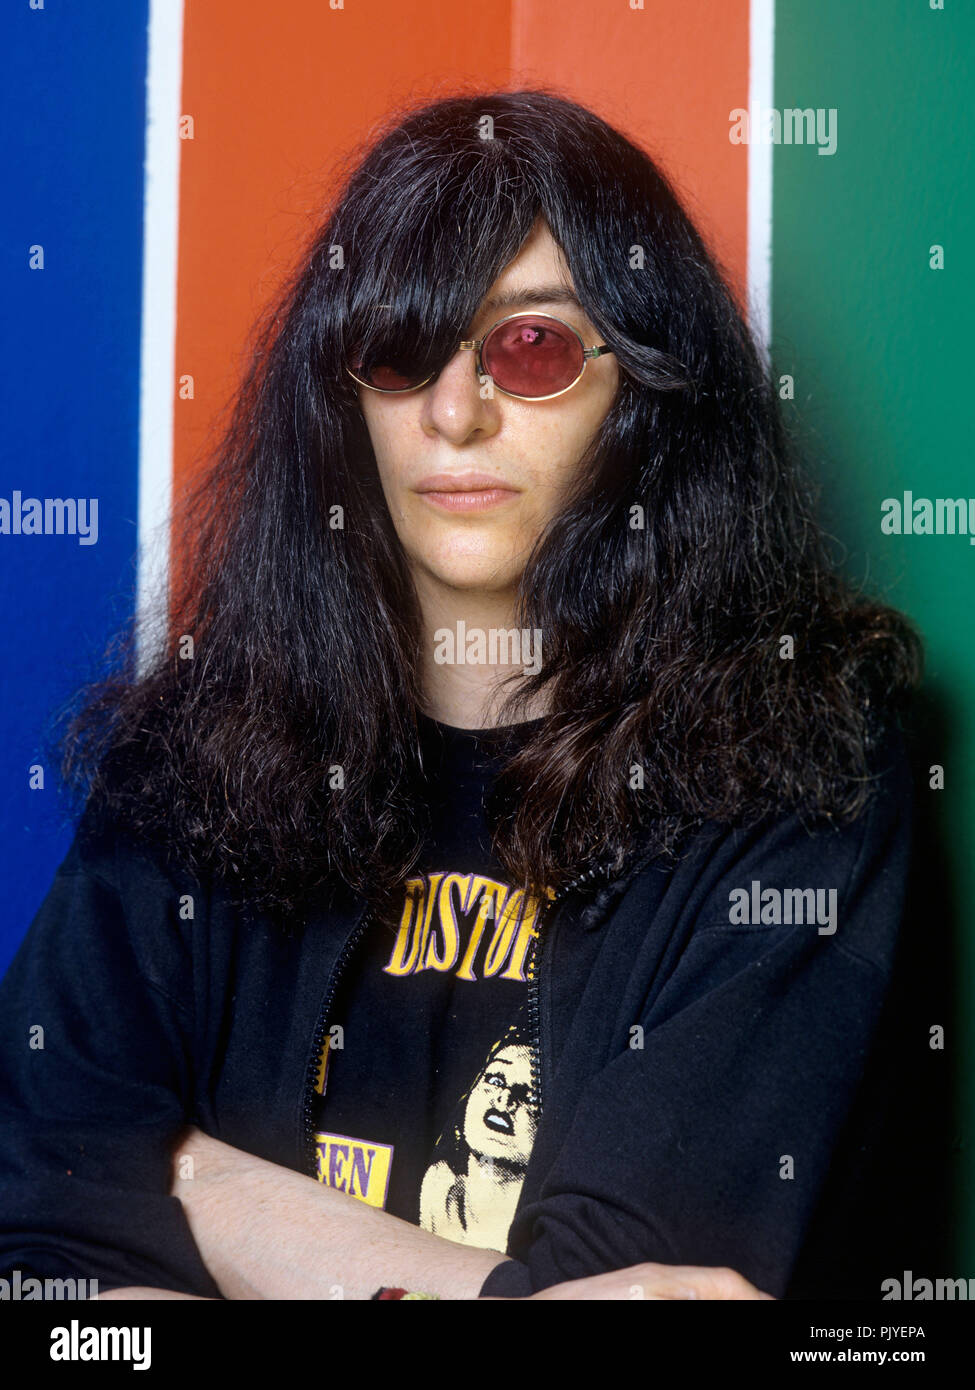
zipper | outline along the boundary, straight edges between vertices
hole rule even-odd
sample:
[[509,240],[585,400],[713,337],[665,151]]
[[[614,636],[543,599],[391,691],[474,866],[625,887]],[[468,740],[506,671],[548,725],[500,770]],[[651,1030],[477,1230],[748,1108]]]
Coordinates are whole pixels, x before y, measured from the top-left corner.
[[[540,1014],[541,937],[543,924],[553,923],[556,910],[566,896],[592,879],[609,876],[610,865],[606,864],[595,866],[584,872],[557,892],[541,910],[538,935],[532,943],[531,962],[531,972],[528,984],[528,1003],[532,1089],[535,1107],[536,1125],[540,1123],[542,1112]],[[549,944],[550,934],[546,931],[545,942]]]
[[302,1119],[302,1160],[308,1174],[317,1178],[317,1164],[314,1139],[315,1122],[314,1117],[316,1095],[315,1084],[321,1059],[321,1053],[328,1027],[329,1018],[339,979],[373,915],[372,910],[366,910],[346,940],[333,967],[325,996],[321,1006],[305,1080],[305,1095]]

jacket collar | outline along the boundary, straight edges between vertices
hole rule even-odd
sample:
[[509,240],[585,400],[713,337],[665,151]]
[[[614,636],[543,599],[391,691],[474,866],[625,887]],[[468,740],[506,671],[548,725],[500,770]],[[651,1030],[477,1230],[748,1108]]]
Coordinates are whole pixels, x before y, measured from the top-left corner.
[[619,900],[638,876],[657,858],[657,851],[652,847],[636,851],[622,869],[614,872],[609,864],[598,865],[582,874],[565,888],[559,897],[577,893],[589,899],[580,911],[580,926],[583,931],[595,930],[603,925]]

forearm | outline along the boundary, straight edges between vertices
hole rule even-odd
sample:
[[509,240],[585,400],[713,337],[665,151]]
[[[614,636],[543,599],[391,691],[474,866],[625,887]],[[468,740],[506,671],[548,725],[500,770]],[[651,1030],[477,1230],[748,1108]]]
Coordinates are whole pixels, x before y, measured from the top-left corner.
[[205,1299],[201,1296],[190,1295],[167,1289],[143,1286],[131,1286],[114,1289],[100,1294],[92,1301],[121,1300],[181,1300],[214,1301]]
[[194,1178],[174,1179],[173,1191],[180,1199],[204,1263],[225,1296],[231,1299],[369,1299],[380,1285],[394,1285],[437,1294],[446,1299],[475,1299],[488,1273],[506,1257],[502,1253],[459,1244],[433,1234],[344,1193],[325,1187],[313,1178],[262,1160],[195,1132],[179,1155],[193,1154]]
[[209,1227],[208,1246],[200,1251],[220,1289],[228,1298],[367,1299],[383,1284],[438,1294],[445,1299],[474,1299],[488,1274],[505,1257],[499,1253],[457,1244],[295,1173],[275,1189],[256,1220],[224,1220],[222,1232],[215,1223]]
[[[476,1299],[489,1272],[507,1258],[503,1253],[451,1242],[294,1171],[244,1153],[194,1130],[180,1147],[179,1157],[193,1157],[194,1178],[174,1178],[171,1193],[181,1199],[202,1259],[224,1296],[229,1299],[368,1299],[382,1285],[432,1293],[449,1300]],[[648,1263],[555,1285],[528,1297],[548,1300],[645,1299],[771,1300],[735,1271],[721,1267],[693,1267]],[[157,1290],[116,1290],[104,1297],[186,1297]]]

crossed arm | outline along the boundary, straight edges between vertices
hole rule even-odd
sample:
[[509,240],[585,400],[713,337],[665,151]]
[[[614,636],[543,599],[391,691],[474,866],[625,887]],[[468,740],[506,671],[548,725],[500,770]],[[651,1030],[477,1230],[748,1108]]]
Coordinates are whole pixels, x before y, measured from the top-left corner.
[[[192,1177],[173,1176],[170,1194],[180,1199],[203,1261],[227,1299],[369,1299],[379,1286],[400,1286],[454,1300],[475,1299],[489,1272],[507,1258],[503,1253],[455,1243],[319,1183],[313,1178],[255,1157],[191,1128],[176,1147],[178,1159],[192,1158]],[[647,1264],[558,1285],[531,1296],[535,1299],[770,1299],[732,1270]],[[101,1299],[191,1297],[160,1289],[124,1288],[101,1294]]]

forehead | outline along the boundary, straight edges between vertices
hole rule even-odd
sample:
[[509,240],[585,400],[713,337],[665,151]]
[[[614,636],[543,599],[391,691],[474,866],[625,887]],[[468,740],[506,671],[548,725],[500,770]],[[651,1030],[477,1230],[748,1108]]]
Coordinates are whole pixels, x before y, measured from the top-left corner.
[[480,306],[481,313],[507,311],[522,305],[562,304],[583,312],[575,293],[571,274],[563,253],[544,223],[539,221],[517,255],[501,272],[490,287]]
[[498,288],[505,289],[527,277],[536,278],[544,276],[547,281],[564,282],[566,286],[572,288],[572,278],[562,249],[555,240],[544,221],[538,220],[517,254],[501,272],[491,287],[492,291]]
[[511,1071],[516,1070],[524,1070],[528,1064],[527,1050],[519,1047],[509,1047],[496,1054],[487,1068],[487,1074],[495,1069]]

